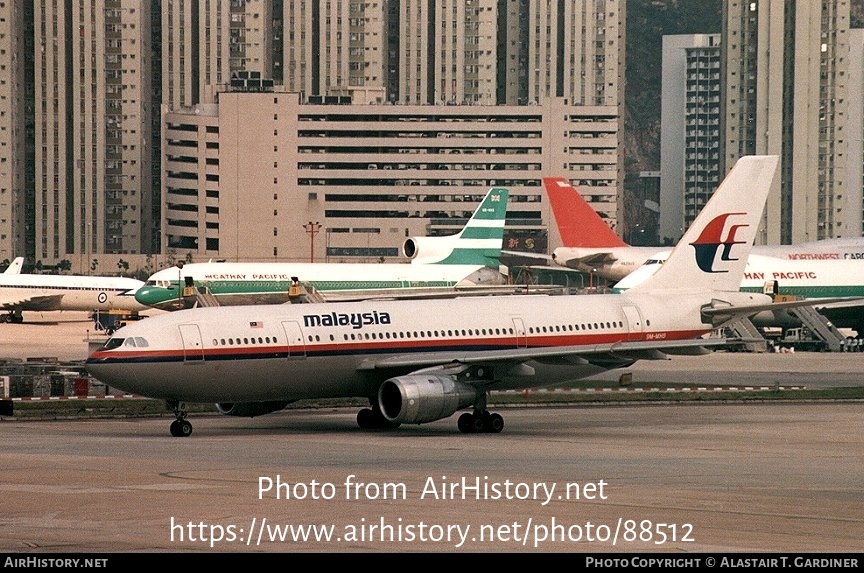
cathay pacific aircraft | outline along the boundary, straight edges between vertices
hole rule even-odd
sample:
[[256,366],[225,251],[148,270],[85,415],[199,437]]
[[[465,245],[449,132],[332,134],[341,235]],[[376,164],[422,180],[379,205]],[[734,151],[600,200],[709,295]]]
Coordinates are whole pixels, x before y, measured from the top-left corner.
[[776,156],[748,156],[740,159],[658,272],[640,285],[622,294],[493,296],[416,300],[371,300],[341,303],[203,307],[163,314],[123,327],[85,362],[90,374],[108,385],[136,394],[166,400],[175,413],[171,435],[188,436],[192,432],[185,403],[216,402],[224,415],[253,416],[278,411],[294,400],[330,397],[368,397],[370,406],[360,411],[356,420],[362,428],[396,427],[401,424],[420,424],[446,418],[463,409],[457,424],[462,433],[501,432],[505,419],[487,409],[488,391],[549,386],[630,365],[641,359],[664,359],[669,354],[698,354],[727,341],[702,337],[721,325],[766,309],[804,305],[808,302],[775,303],[769,295],[738,290],[778,161]]
[[174,310],[187,306],[177,286],[210,295],[220,306],[246,304],[275,304],[289,302],[293,288],[300,283],[313,287],[326,300],[355,298],[429,296],[457,289],[466,290],[505,285],[506,279],[499,269],[508,195],[508,189],[492,187],[460,233],[454,236],[411,238],[404,245],[405,254],[412,259],[410,263],[232,263],[226,262],[192,263],[161,270],[151,276],[135,296],[140,303],[165,310]]

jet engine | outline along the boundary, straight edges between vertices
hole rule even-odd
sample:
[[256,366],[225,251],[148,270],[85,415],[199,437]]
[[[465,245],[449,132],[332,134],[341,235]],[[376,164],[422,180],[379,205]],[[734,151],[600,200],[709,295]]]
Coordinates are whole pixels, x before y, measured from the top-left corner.
[[457,243],[453,237],[410,237],[403,242],[403,254],[415,263],[435,263],[444,259],[450,255]]
[[381,413],[389,422],[417,424],[438,420],[449,416],[461,409],[474,405],[483,390],[454,379],[450,376],[437,374],[413,374],[386,380],[378,390],[378,403]]
[[258,402],[236,403],[227,402],[216,404],[218,410],[221,414],[238,417],[253,417],[278,411],[284,409],[291,401],[270,401],[268,402]]

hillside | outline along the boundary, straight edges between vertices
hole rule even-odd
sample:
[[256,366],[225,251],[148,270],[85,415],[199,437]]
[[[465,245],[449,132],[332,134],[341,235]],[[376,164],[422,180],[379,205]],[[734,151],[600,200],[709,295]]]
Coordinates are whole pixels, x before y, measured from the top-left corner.
[[707,33],[719,33],[721,29],[721,16],[722,0],[628,0],[626,26],[626,74],[624,126],[625,168],[628,173],[646,170],[658,170],[660,158],[660,116],[662,39],[663,35]]

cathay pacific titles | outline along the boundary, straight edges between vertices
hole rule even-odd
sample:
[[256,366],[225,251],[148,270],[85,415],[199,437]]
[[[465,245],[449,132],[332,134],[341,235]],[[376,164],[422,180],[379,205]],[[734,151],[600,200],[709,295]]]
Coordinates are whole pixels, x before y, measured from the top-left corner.
[[357,313],[340,313],[334,312],[327,314],[320,314],[303,315],[304,321],[304,326],[308,327],[323,326],[346,326],[350,325],[355,329],[359,329],[367,325],[391,324],[389,313],[374,311],[373,312]]

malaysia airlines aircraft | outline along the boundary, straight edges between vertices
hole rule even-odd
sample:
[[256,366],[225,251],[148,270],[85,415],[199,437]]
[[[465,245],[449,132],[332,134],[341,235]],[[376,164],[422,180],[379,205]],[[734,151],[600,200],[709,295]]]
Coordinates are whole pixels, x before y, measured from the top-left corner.
[[326,300],[344,300],[353,298],[425,296],[450,292],[454,289],[470,289],[505,285],[506,280],[499,268],[509,190],[503,188],[491,188],[460,233],[451,236],[408,238],[403,247],[405,254],[412,259],[410,263],[232,263],[225,262],[193,263],[161,270],[152,275],[136,294],[136,299],[142,304],[165,310],[176,310],[184,305],[177,289],[182,277],[184,287],[193,287],[199,291],[211,294],[220,306],[250,304],[277,304],[289,302],[291,287],[298,281],[311,286]]
[[31,274],[9,273],[8,270],[0,275],[0,308],[9,311],[4,315],[0,315],[0,322],[23,323],[23,311],[102,311],[115,310],[140,311],[149,308],[135,300],[135,293],[144,283],[138,280],[125,277]]
[[750,156],[741,158],[658,272],[640,285],[621,294],[460,297],[448,300],[374,300],[338,303],[193,308],[159,315],[123,327],[85,362],[90,375],[113,387],[167,402],[175,414],[171,435],[188,436],[192,430],[185,411],[186,402],[215,402],[224,415],[252,416],[280,410],[294,400],[329,397],[367,397],[371,407],[361,410],[356,420],[363,429],[432,422],[469,408],[457,421],[462,432],[500,432],[504,418],[487,410],[488,391],[542,387],[576,380],[611,369],[629,366],[641,359],[663,359],[669,354],[699,354],[728,341],[700,337],[727,322],[767,309],[810,304],[805,302],[774,303],[769,295],[740,292],[739,285],[778,161],[776,156]]
[[[656,256],[664,248],[647,246],[631,246],[623,241],[582,197],[566,178],[551,177],[542,179],[564,246],[554,249],[551,257],[559,265],[603,278],[614,284]],[[829,239],[793,245],[764,246],[758,245],[753,247],[752,254],[792,260],[852,260],[864,262],[864,237]]]

